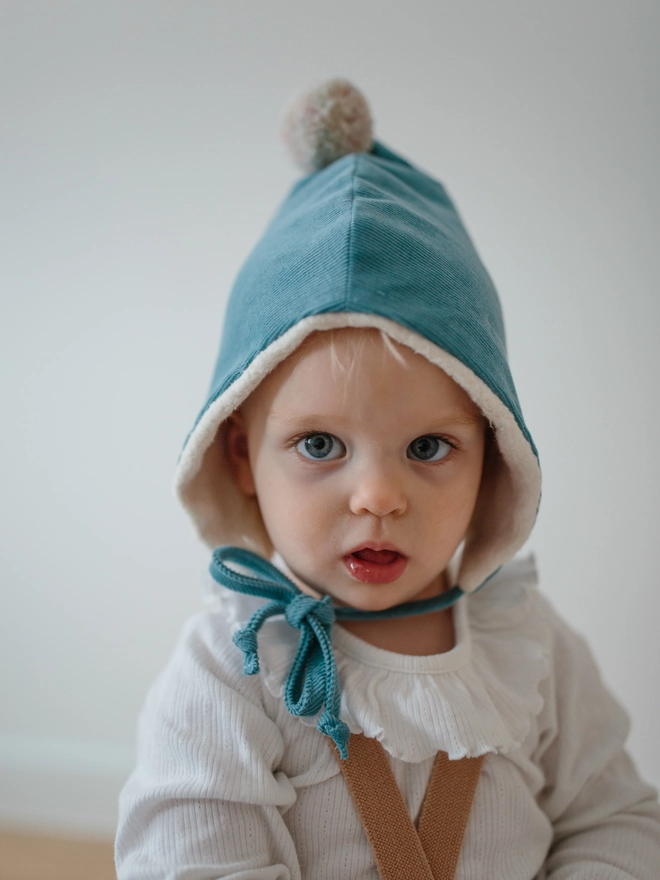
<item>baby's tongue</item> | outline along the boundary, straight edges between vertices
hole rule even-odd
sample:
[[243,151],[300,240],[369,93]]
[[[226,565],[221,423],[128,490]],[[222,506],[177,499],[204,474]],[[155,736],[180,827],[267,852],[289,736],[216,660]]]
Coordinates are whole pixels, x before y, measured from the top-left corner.
[[352,555],[364,561],[382,564],[389,564],[395,561],[399,555],[396,551],[386,550],[379,551],[367,548],[354,552]]

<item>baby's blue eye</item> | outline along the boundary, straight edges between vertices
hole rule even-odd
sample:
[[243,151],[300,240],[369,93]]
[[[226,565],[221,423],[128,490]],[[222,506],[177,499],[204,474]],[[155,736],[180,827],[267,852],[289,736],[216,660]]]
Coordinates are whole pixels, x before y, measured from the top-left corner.
[[450,444],[438,437],[433,435],[424,435],[412,441],[408,446],[407,455],[410,459],[426,462],[433,462],[441,460],[448,455],[452,448]]
[[342,456],[346,452],[345,447],[341,440],[334,436],[328,433],[317,433],[306,436],[296,444],[296,449],[306,458],[314,460],[322,460],[326,461],[336,459]]

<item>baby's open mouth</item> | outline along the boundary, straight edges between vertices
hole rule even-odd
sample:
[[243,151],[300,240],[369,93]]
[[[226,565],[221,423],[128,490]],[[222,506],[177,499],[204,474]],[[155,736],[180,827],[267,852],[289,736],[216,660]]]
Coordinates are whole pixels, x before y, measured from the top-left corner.
[[365,547],[357,549],[344,557],[344,563],[350,574],[359,581],[365,583],[390,583],[400,577],[407,565],[408,557],[395,550],[387,549],[380,550]]
[[367,562],[372,562],[380,564],[388,564],[392,562],[401,555],[397,551],[387,550],[374,550],[369,548],[365,548],[355,552],[351,555]]

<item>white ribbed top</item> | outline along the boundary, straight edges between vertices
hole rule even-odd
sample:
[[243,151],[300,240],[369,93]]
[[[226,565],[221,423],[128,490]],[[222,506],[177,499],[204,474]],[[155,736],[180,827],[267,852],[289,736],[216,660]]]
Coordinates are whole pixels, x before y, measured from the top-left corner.
[[[335,625],[333,639],[342,690],[342,715],[353,731],[377,737],[389,753],[395,775],[413,819],[419,813],[436,750],[446,750],[452,758],[487,753],[458,866],[457,880],[651,880],[660,874],[660,813],[654,792],[639,779],[623,748],[628,724],[624,713],[604,688],[587,649],[536,592],[533,564],[527,559],[506,566],[483,591],[460,600],[455,612],[456,647],[447,653],[429,657],[401,655],[375,648]],[[140,723],[138,765],[122,793],[117,844],[118,880],[214,880],[227,877],[236,880],[378,880],[374,860],[328,742],[315,728],[315,719],[294,719],[285,709],[280,693],[299,637],[281,618],[269,620],[258,636],[262,671],[258,676],[243,676],[241,652],[231,643],[231,634],[262,601],[221,591],[220,608],[192,619],[169,664],[150,692]]]

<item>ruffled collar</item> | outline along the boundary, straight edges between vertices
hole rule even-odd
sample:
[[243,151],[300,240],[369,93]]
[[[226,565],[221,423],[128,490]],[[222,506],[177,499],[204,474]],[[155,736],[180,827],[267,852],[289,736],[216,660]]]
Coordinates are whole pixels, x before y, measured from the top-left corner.
[[[537,578],[533,558],[511,560],[480,592],[462,597],[454,607],[456,646],[446,653],[429,656],[402,655],[374,647],[335,624],[332,639],[343,699],[340,716],[354,733],[362,732],[379,740],[393,757],[412,763],[424,761],[442,749],[452,759],[492,752],[506,753],[521,745],[544,702],[538,688],[548,672],[548,638],[541,613],[535,613],[539,599],[536,590]],[[269,619],[259,634],[259,654],[264,684],[273,696],[280,697],[296,648],[299,635],[281,617]],[[219,587],[216,593],[233,630],[242,627],[263,600],[236,594]],[[317,717],[299,718],[300,723],[316,727]]]

